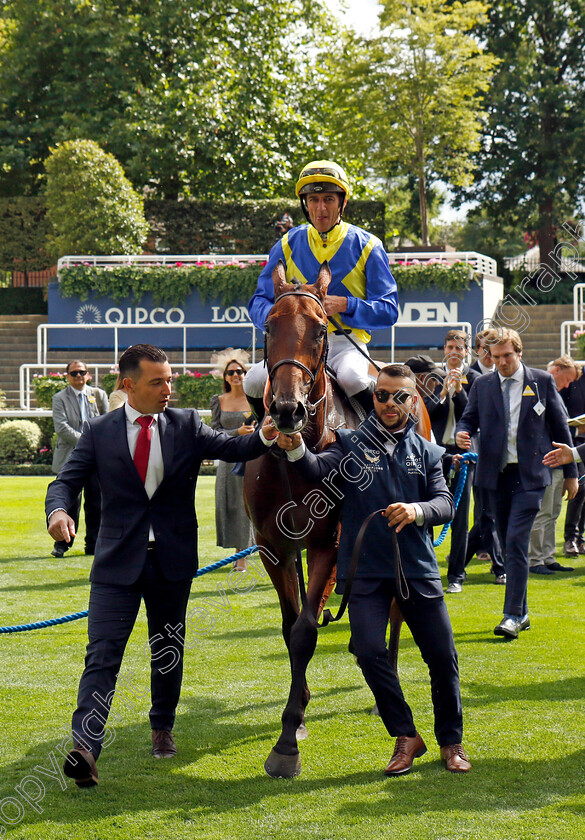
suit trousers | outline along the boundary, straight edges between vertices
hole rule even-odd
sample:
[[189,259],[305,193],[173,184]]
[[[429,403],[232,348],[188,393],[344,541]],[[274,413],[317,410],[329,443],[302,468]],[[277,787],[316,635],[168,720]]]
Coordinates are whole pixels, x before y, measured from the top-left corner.
[[474,505],[474,524],[469,532],[465,565],[469,563],[472,557],[479,551],[486,551],[491,556],[491,571],[496,576],[502,576],[505,572],[502,552],[493,514],[491,510],[489,492],[486,488],[475,486],[473,487]]
[[155,550],[148,549],[145,567],[138,581],[130,586],[92,582],[89,605],[88,628],[89,642],[86,653],[85,666],[79,686],[76,710],[72,716],[73,742],[90,750],[98,758],[104,739],[106,723],[127,642],[134,625],[142,598],[146,609],[151,662],[151,696],[150,723],[152,729],[172,730],[182,682],[183,662],[183,645],[186,611],[192,580],[169,581],[162,573],[157,563]]
[[[94,473],[83,488],[84,502],[85,524],[86,529],[85,538],[85,544],[86,552],[93,554],[101,521],[101,491],[97,477]],[[73,504],[66,512],[74,521],[77,534],[81,504],[81,492],[76,498]],[[73,546],[74,538],[68,544],[65,540],[55,541],[55,547],[59,547],[64,551]]]
[[555,532],[557,520],[560,514],[562,506],[563,487],[564,477],[562,467],[552,470],[552,484],[546,487],[543,498],[541,508],[534,521],[531,533],[529,547],[529,558],[530,566],[543,565],[549,565],[555,562],[556,542]]
[[[475,464],[469,462],[466,479],[451,527],[451,542],[449,554],[447,575],[449,583],[456,582],[464,582],[469,528],[469,516],[471,492],[475,470]],[[453,495],[458,483],[460,473],[456,472],[449,488]]]
[[[414,736],[416,729],[411,710],[404,697],[399,680],[388,659],[386,636],[392,599],[397,596],[393,579],[384,579],[364,587],[364,581],[355,582],[348,606],[353,648],[364,677],[374,696],[384,725],[392,738],[403,735]],[[397,599],[406,622],[429,670],[435,721],[434,732],[440,747],[462,742],[463,729],[457,653],[455,649],[451,625],[443,596],[427,597],[419,593],[411,582],[408,600]]]
[[[573,499],[568,501],[566,510],[564,530],[564,541],[578,540],[576,542],[582,542],[584,538],[585,528],[585,484],[579,484],[579,488],[577,494]],[[585,463],[577,462],[578,473],[581,478],[585,473]]]
[[497,490],[490,490],[491,506],[495,516],[496,525],[504,553],[504,561],[507,580],[503,613],[521,618],[528,613],[527,594],[527,586],[529,571],[529,562],[528,553],[531,530],[543,498],[545,487],[529,490],[523,489],[517,464],[510,464],[499,474]]

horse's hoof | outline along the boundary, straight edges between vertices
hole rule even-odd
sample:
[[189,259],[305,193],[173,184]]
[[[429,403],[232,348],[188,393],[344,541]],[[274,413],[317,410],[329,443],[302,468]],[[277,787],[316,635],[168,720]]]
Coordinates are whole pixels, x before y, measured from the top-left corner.
[[379,716],[379,713],[377,705],[375,703],[371,710],[370,714],[372,715]]
[[296,737],[297,741],[301,740],[305,740],[309,735],[308,730],[303,722],[296,731]]
[[264,765],[264,769],[269,776],[273,778],[291,778],[300,775],[301,771],[301,761],[300,754],[292,755],[285,755],[278,753],[273,749],[271,752]]

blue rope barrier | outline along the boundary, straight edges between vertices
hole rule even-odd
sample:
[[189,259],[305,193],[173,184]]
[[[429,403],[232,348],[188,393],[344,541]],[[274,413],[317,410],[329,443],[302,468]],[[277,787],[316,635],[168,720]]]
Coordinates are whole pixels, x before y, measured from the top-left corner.
[[[457,509],[464,489],[467,476],[468,468],[468,463],[476,463],[478,459],[478,453],[469,452],[462,455],[462,461],[454,494],[453,494],[455,509]],[[452,520],[444,524],[438,538],[433,543],[433,547],[438,547],[445,539],[452,524]]]
[[[88,616],[88,610],[83,611],[60,617],[40,621],[28,624],[0,627],[0,634],[4,634],[28,631],[37,629],[41,629],[66,623],[83,618]],[[249,555],[257,551],[259,546],[255,545],[204,567],[197,571],[194,578],[215,570]]]

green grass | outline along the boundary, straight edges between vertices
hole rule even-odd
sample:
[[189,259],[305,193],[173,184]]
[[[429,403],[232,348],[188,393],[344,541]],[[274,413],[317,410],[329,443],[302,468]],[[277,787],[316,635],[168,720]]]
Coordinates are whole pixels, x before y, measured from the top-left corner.
[[[460,660],[465,729],[464,740],[474,767],[468,776],[452,776],[443,769],[434,740],[428,674],[406,629],[401,643],[400,670],[403,686],[429,750],[406,778],[387,779],[381,774],[393,747],[379,719],[368,715],[373,699],[348,651],[348,619],[321,631],[317,651],[308,671],[312,697],[307,716],[310,738],[301,744],[303,772],[296,780],[271,780],[264,774],[263,763],[280,732],[280,717],[289,686],[289,667],[280,633],[280,615],[273,589],[261,578],[251,592],[234,593],[229,587],[226,568],[194,581],[192,604],[217,594],[217,583],[225,587],[231,610],[209,609],[217,620],[187,653],[183,690],[175,731],[180,755],[173,761],[155,761],[149,755],[147,631],[142,611],[129,644],[123,666],[124,698],[116,698],[112,720],[115,739],[101,754],[99,787],[81,792],[69,779],[63,791],[56,776],[43,775],[38,768],[51,769],[51,755],[67,734],[87,639],[85,619],[45,630],[0,636],[2,687],[0,750],[0,833],[21,840],[85,840],[271,838],[298,840],[410,839],[541,840],[584,837],[585,829],[585,614],[584,561],[580,557],[575,573],[529,579],[532,629],[510,643],[491,634],[501,615],[504,588],[494,586],[485,564],[472,563],[462,595],[447,596]],[[50,558],[51,541],[44,528],[42,499],[48,479],[1,477],[2,529],[0,536],[0,625],[29,622],[87,608],[89,560],[76,547],[62,561]],[[202,566],[227,554],[216,546],[213,521],[213,478],[201,478],[198,491]],[[440,550],[442,573],[449,538]],[[40,799],[37,810],[22,795]]]

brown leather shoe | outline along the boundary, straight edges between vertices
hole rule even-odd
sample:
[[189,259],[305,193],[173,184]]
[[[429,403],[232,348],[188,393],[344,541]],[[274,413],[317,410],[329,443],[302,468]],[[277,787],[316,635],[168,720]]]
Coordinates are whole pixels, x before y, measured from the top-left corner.
[[177,750],[172,732],[165,730],[160,730],[152,729],[152,755],[156,758],[172,758],[177,754]]
[[441,757],[448,771],[456,773],[463,773],[468,772],[471,768],[471,764],[461,744],[456,744],[445,746],[440,748]]
[[96,765],[96,761],[92,753],[82,747],[77,747],[67,754],[63,769],[66,776],[75,780],[75,784],[81,788],[92,787],[98,785],[98,773]]
[[396,740],[394,752],[390,761],[384,772],[387,776],[393,776],[405,774],[411,771],[414,758],[420,757],[426,753],[427,749],[422,737],[417,733],[414,737],[404,736],[399,736]]

